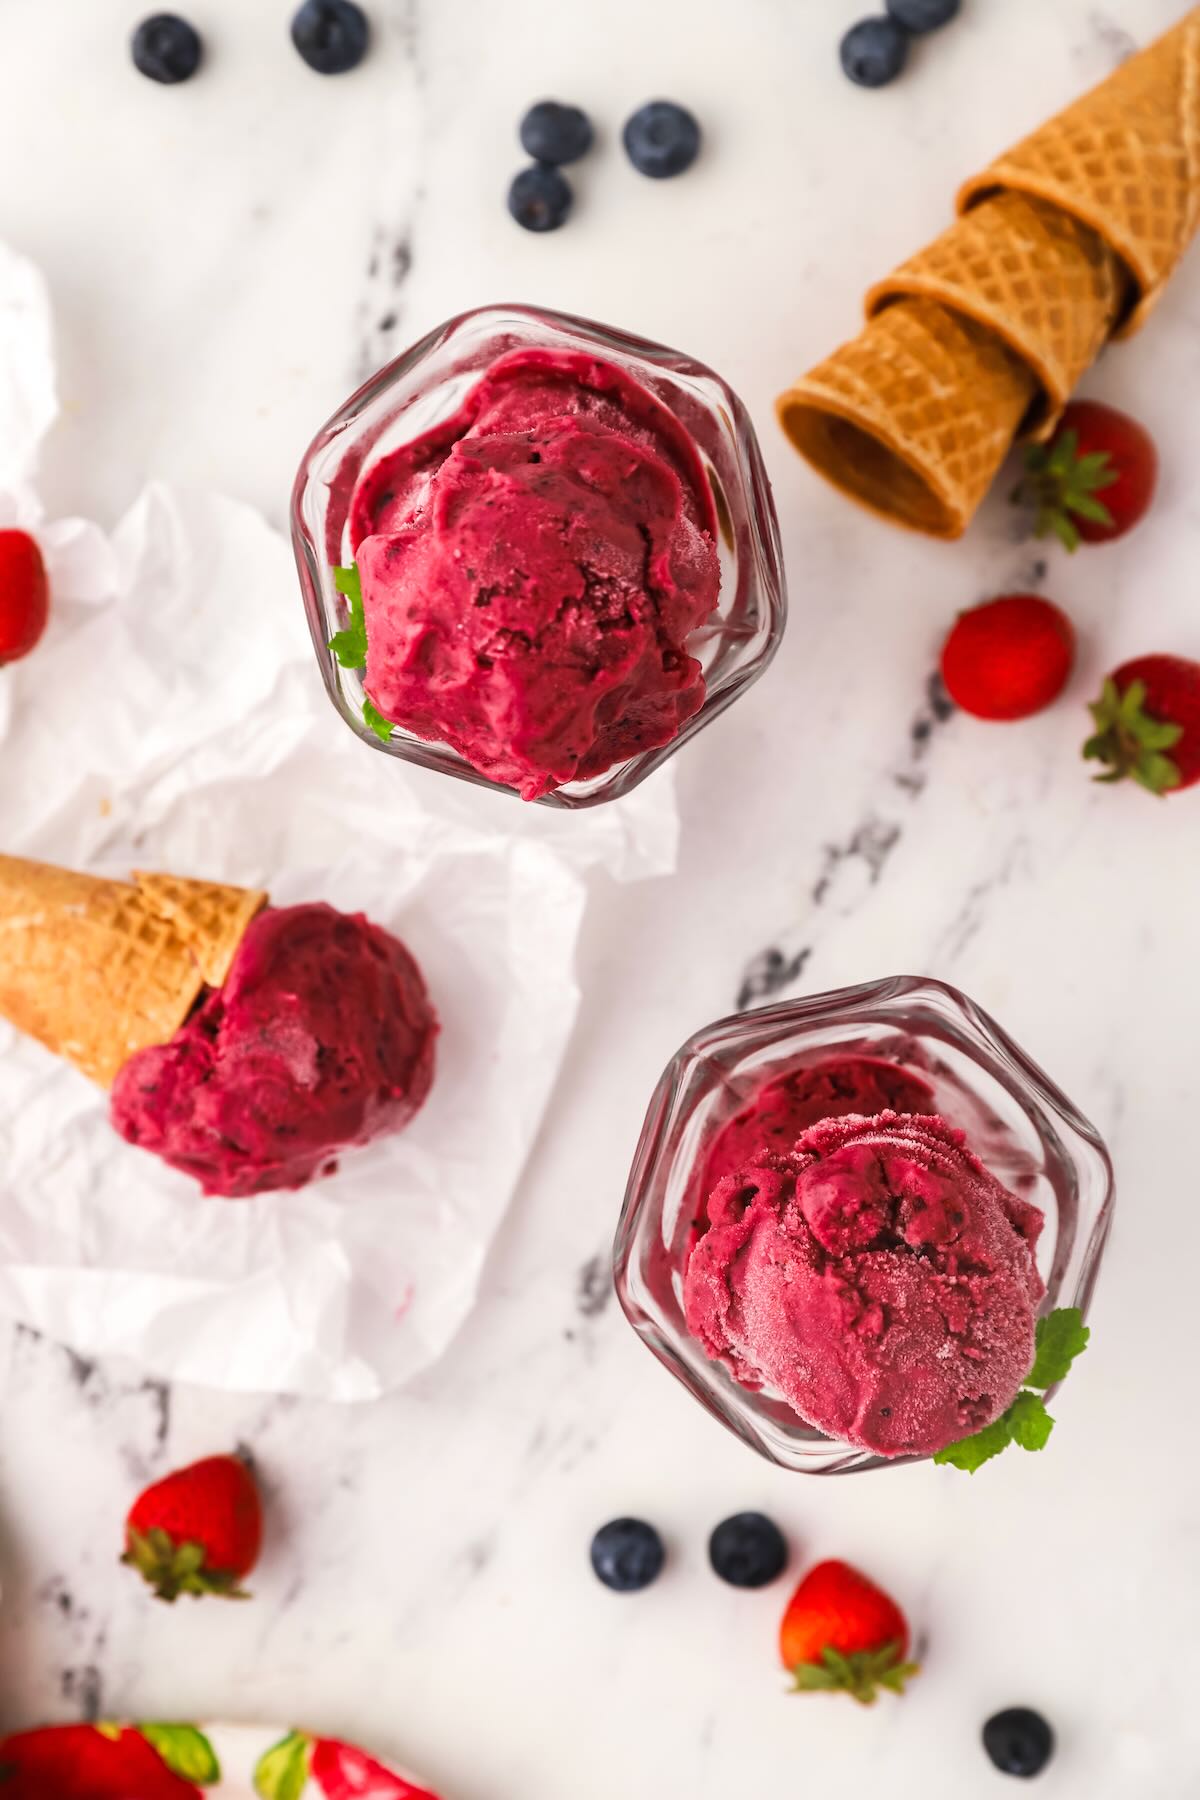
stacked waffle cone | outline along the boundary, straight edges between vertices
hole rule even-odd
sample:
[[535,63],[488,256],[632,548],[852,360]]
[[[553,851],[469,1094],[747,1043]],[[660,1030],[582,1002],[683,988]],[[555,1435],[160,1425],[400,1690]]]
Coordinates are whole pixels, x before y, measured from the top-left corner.
[[106,1087],[135,1052],[168,1041],[183,1024],[204,987],[223,983],[247,927],[266,902],[265,893],[162,875],[139,874],[129,883],[95,877],[24,859],[0,856],[0,1015]]
[[1177,27],[962,188],[959,219],[938,240],[868,292],[866,329],[780,397],[779,418],[797,450],[834,484],[873,510],[901,524],[947,539],[962,535],[1018,435],[1048,433],[1073,390],[1109,338],[1136,329],[1148,316],[1200,224],[1200,7],[1194,7]]

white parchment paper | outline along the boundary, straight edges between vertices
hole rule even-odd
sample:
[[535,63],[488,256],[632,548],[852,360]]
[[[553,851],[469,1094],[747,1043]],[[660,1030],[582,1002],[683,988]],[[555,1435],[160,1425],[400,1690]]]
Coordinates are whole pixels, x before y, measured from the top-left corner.
[[0,849],[125,877],[134,865],[264,886],[280,904],[318,898],[367,914],[405,940],[421,963],[444,1028],[432,1097],[406,1132],[343,1157],[338,1175],[302,1191],[239,1202],[203,1199],[193,1183],[115,1136],[100,1089],[0,1022],[0,1309],[86,1353],[128,1352],[158,1374],[234,1389],[365,1400],[410,1377],[441,1353],[473,1303],[484,1258],[544,1114],[577,1009],[572,964],[590,866],[627,880],[670,871],[677,841],[672,781],[664,770],[628,801],[569,818],[414,771],[366,749],[344,728],[325,697],[306,634],[290,547],[252,510],[228,499],[151,485],[110,537],[82,521],[46,522],[36,499],[35,453],[56,409],[52,342],[42,284],[30,266],[0,247],[0,471],[0,524],[20,523],[40,538],[51,570],[55,618],[39,650],[0,676]]

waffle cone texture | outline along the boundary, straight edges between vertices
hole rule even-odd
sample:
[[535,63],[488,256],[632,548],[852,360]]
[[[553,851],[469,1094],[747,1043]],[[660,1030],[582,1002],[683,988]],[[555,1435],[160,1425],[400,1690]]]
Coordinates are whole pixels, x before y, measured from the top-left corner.
[[1110,338],[1134,332],[1149,315],[1200,224],[1200,5],[1162,38],[963,187],[958,219],[941,237],[868,292],[866,329],[780,396],[780,421],[796,448],[822,474],[853,498],[891,520],[938,537],[955,538],[964,532],[1019,434],[1048,435],[1078,382]]
[[95,877],[28,860],[0,856],[0,1015],[107,1088],[134,1052],[168,1041],[185,1021],[204,987],[223,983],[247,927],[268,898],[256,891],[160,875],[135,875],[132,884]]

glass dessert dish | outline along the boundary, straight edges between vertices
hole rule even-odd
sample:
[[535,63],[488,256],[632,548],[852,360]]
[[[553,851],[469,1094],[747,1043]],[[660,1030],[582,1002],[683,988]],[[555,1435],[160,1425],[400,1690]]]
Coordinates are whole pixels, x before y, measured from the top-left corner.
[[931,979],[901,977],[758,1010],[717,1022],[694,1035],[670,1062],[651,1101],[633,1164],[614,1248],[615,1284],[626,1317],[656,1356],[722,1424],[780,1467],[815,1474],[853,1473],[919,1457],[884,1457],[811,1427],[777,1391],[748,1389],[689,1332],[684,1309],[684,1274],[707,1199],[703,1175],[716,1139],[769,1081],[842,1058],[866,1057],[894,1067],[883,1078],[932,1089],[931,1104],[1005,1188],[1046,1215],[1035,1259],[1046,1290],[1038,1312],[1089,1305],[1111,1219],[1114,1191],[1111,1160],[1095,1129],[992,1019],[961,992]]
[[673,351],[618,330],[532,307],[509,305],[476,309],[444,324],[372,378],[321,430],[304,457],[292,498],[292,531],[307,617],[322,677],[331,700],[350,729],[373,749],[481,786],[512,794],[515,789],[474,768],[456,749],[395,726],[387,738],[364,722],[363,670],[344,668],[328,645],[347,624],[347,600],[334,583],[334,570],[354,562],[350,515],[358,483],[379,461],[457,415],[466,396],[498,359],[515,351],[538,349],[601,360],[623,371],[670,411],[691,440],[712,490],[718,527],[720,591],[716,612],[686,638],[686,650],[703,668],[706,697],[669,742],[639,752],[588,778],[567,781],[538,797],[546,805],[570,810],[591,806],[625,795],[740,696],[767,667],[780,641],[786,618],[786,594],[776,515],[759,447],[745,407],[715,372]]

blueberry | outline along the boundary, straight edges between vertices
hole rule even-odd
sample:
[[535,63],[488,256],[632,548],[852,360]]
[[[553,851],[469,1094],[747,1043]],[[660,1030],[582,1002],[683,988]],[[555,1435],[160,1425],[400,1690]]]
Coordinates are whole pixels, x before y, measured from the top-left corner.
[[305,0],[293,18],[291,29],[292,41],[303,60],[315,71],[323,75],[342,74],[356,68],[366,56],[370,33],[367,16],[352,0]]
[[187,80],[196,73],[202,59],[202,40],[192,25],[176,15],[164,13],[148,17],[137,27],[132,39],[132,59],[139,72],[158,83],[176,84]]
[[950,22],[960,12],[961,0],[886,0],[887,11],[896,22],[913,34],[921,34],[938,29]]
[[737,1588],[754,1589],[766,1586],[782,1574],[788,1559],[786,1540],[774,1522],[760,1513],[748,1512],[730,1517],[717,1526],[710,1537],[709,1554],[713,1570],[721,1579]]
[[580,108],[551,101],[543,101],[531,107],[522,120],[520,128],[520,141],[527,154],[536,161],[555,166],[571,163],[583,157],[592,147],[594,140],[593,126],[587,115]]
[[983,1726],[982,1737],[984,1747],[992,1763],[1000,1772],[1025,1778],[1035,1777],[1047,1766],[1054,1752],[1054,1735],[1051,1727],[1041,1715],[1027,1708],[1011,1708],[995,1715]]
[[842,40],[840,51],[842,68],[851,81],[864,87],[877,88],[888,84],[900,74],[907,59],[909,39],[904,29],[893,18],[882,17],[863,21],[851,28]]
[[701,146],[701,130],[694,116],[683,107],[668,101],[653,101],[643,106],[631,116],[624,127],[623,140],[629,158],[639,172],[654,179],[670,178],[685,172],[696,160]]
[[629,1593],[639,1591],[649,1586],[661,1573],[665,1559],[664,1547],[658,1532],[650,1525],[637,1519],[622,1518],[609,1522],[596,1533],[591,1546],[592,1567],[599,1580],[614,1592]]
[[556,169],[535,164],[517,174],[511,184],[508,197],[508,209],[513,218],[526,230],[539,233],[553,231],[565,223],[573,202],[573,192],[565,177]]

